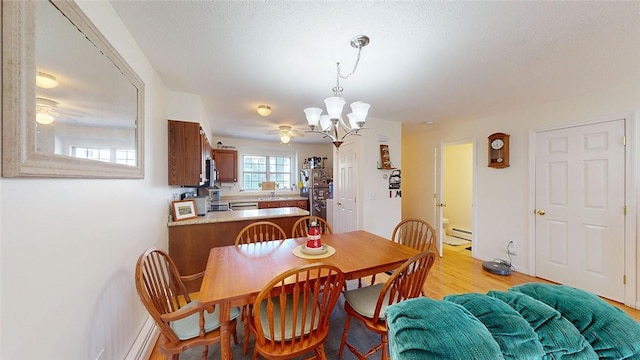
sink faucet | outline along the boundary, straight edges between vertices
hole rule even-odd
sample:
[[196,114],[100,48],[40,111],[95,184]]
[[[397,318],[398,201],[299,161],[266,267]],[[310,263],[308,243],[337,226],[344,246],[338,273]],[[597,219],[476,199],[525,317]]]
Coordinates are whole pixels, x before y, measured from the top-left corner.
[[275,198],[275,191],[271,191],[273,192],[270,192],[270,195],[272,199]]

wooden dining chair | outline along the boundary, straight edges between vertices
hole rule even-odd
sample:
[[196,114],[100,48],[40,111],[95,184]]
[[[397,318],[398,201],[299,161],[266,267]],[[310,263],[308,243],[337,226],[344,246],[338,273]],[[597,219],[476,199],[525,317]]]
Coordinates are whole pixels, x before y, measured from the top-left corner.
[[434,228],[424,220],[414,218],[410,218],[404,220],[397,224],[393,231],[391,239],[395,242],[408,246],[419,251],[431,250],[436,251],[437,249],[437,235]]
[[308,233],[309,225],[315,220],[320,227],[321,234],[329,234],[334,233],[330,225],[327,221],[320,217],[316,216],[306,216],[302,217],[294,223],[292,231],[292,238],[305,237],[309,234]]
[[[434,228],[424,220],[413,218],[408,218],[398,223],[395,227],[392,234],[391,240],[397,243],[405,245],[419,251],[432,250],[437,253],[437,235]],[[374,274],[371,279],[371,284],[375,284],[376,275]],[[392,271],[387,273],[391,275]],[[360,281],[359,288],[362,285]]]
[[253,306],[253,315],[251,319],[251,330],[256,339],[253,356],[254,360],[261,356],[268,359],[290,359],[313,351],[316,359],[326,360],[324,349],[324,342],[329,332],[329,317],[342,291],[345,279],[341,270],[334,266],[322,263],[314,263],[294,268],[284,272],[277,276],[268,283],[257,296]]
[[[266,221],[258,221],[250,224],[244,227],[238,234],[235,241],[235,245],[257,243],[276,240],[283,240],[287,238],[285,231],[278,225],[272,222]],[[243,346],[243,353],[248,354],[248,347],[250,331],[249,328],[249,320],[251,308],[251,305],[245,305],[242,309],[242,313],[241,318],[243,322],[244,331]]]
[[[420,296],[422,291],[422,287],[435,260],[435,252],[428,250],[415,255],[398,268],[385,283],[376,284],[344,292],[345,300],[344,308],[347,315],[343,334],[339,350],[338,357],[342,358],[344,345],[360,359],[364,359],[382,349],[382,360],[389,360],[388,345],[388,338],[385,313],[387,306],[412,298]],[[371,349],[365,354],[360,353],[352,344],[346,343],[352,318],[359,320],[364,324],[367,329],[381,336],[381,343]]]
[[[203,359],[207,358],[209,344],[219,342],[220,337],[219,311],[213,307],[205,307],[196,300],[192,300],[184,285],[183,281],[191,281],[203,277],[203,272],[188,276],[180,276],[174,263],[167,253],[159,249],[151,248],[144,252],[138,259],[135,272],[135,282],[137,291],[141,301],[155,322],[160,332],[158,343],[159,351],[167,355],[172,359],[177,360],[180,353],[189,348],[197,346],[203,346]],[[240,308],[232,308],[230,313],[232,334],[235,344],[238,343],[236,331],[236,319],[240,314]]]
[[283,240],[287,238],[285,231],[278,225],[272,222],[266,221],[258,221],[250,224],[244,227],[238,234],[235,241],[235,245],[255,243],[276,240]]

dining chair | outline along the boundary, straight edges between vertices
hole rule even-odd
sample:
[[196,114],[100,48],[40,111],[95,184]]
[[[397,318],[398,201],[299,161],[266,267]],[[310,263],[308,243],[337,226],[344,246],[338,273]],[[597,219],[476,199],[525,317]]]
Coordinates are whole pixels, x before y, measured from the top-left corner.
[[[202,358],[206,360],[208,353],[208,345],[220,341],[220,331],[219,310],[214,307],[205,307],[196,300],[191,298],[183,282],[199,279],[203,276],[203,272],[188,276],[180,276],[174,263],[167,253],[159,249],[152,248],[145,251],[138,259],[135,271],[135,282],[137,291],[141,301],[155,322],[160,332],[158,343],[159,351],[172,359],[177,360],[180,353],[189,348],[203,346]],[[232,334],[235,344],[238,344],[236,329],[236,319],[240,314],[240,308],[232,308],[230,313]]]
[[321,234],[329,234],[334,233],[330,225],[327,221],[320,217],[316,216],[304,216],[299,219],[294,223],[292,231],[292,238],[305,237],[308,235],[308,229],[310,224],[315,220],[320,227]]
[[[422,291],[422,287],[435,260],[435,253],[429,249],[412,257],[396,270],[386,282],[346,291],[344,292],[345,302],[344,308],[347,315],[342,338],[337,357],[342,358],[343,351],[345,346],[360,359],[364,359],[382,349],[382,360],[389,360],[388,345],[388,338],[385,311],[388,306],[412,298],[420,296]],[[381,336],[381,342],[364,354],[360,353],[352,344],[346,343],[352,318],[361,321],[367,329]]]
[[410,218],[404,220],[397,224],[393,231],[391,239],[395,242],[408,246],[419,251],[431,250],[436,251],[437,247],[437,236],[435,228],[422,219]]
[[294,358],[313,351],[316,359],[326,360],[324,349],[324,342],[329,332],[329,317],[343,289],[345,278],[341,270],[335,266],[322,263],[314,263],[297,267],[286,271],[277,276],[264,286],[262,290],[257,296],[253,305],[253,315],[251,319],[251,330],[256,339],[253,356],[254,360],[261,356],[268,359],[287,359]]
[[[238,234],[235,241],[235,245],[258,243],[275,240],[283,240],[287,238],[285,231],[278,225],[272,222],[266,221],[258,221],[245,226]],[[244,333],[243,344],[243,352],[246,356],[248,352],[248,347],[250,331],[248,319],[249,320],[251,309],[251,305],[245,305],[242,309],[242,313],[241,318],[243,322]]]
[[272,222],[266,221],[258,221],[245,226],[238,234],[235,241],[235,245],[255,243],[276,240],[283,240],[287,238],[285,231],[278,225]]
[[[433,226],[423,220],[415,218],[408,218],[398,223],[393,230],[391,240],[397,243],[405,245],[419,251],[432,250],[437,252],[437,235]],[[375,284],[376,275],[374,274],[371,279],[371,284]],[[359,288],[362,285],[360,281]],[[390,276],[392,272],[388,272]]]

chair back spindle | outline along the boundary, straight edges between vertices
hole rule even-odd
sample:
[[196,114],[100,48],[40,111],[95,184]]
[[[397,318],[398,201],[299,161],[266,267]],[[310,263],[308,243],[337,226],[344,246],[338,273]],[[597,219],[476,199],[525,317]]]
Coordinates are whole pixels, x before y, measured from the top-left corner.
[[278,225],[272,222],[266,221],[259,221],[248,225],[239,232],[234,243],[237,245],[244,244],[257,243],[276,240],[283,240],[287,238],[285,231]]

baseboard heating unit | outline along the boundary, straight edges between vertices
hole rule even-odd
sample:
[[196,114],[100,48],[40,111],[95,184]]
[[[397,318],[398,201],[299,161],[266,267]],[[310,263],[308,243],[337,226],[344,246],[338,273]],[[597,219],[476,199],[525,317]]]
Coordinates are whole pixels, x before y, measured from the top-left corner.
[[457,237],[460,238],[467,240],[472,241],[472,232],[468,230],[460,229],[456,228],[452,228],[451,231],[451,236]]

